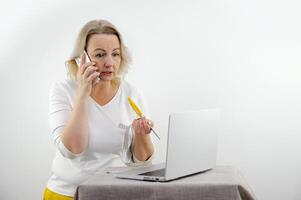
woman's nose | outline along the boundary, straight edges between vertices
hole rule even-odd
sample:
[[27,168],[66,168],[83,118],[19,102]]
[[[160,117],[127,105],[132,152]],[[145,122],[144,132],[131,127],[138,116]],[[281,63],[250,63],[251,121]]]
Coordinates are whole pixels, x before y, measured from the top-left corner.
[[114,61],[112,57],[110,56],[109,55],[106,59],[104,65],[105,63],[105,67],[110,67],[114,65]]

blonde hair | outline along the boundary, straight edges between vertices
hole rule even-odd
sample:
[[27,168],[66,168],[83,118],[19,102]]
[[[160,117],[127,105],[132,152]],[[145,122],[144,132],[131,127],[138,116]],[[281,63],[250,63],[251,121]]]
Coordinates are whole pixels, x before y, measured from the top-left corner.
[[122,77],[127,73],[129,66],[128,66],[131,62],[131,58],[129,53],[126,47],[123,42],[121,35],[117,29],[113,24],[108,21],[104,20],[92,20],[85,24],[81,30],[78,36],[72,53],[70,57],[66,62],[66,65],[68,69],[69,73],[73,79],[76,79],[77,69],[78,71],[78,66],[75,61],[75,59],[79,57],[83,53],[87,46],[86,46],[89,39],[92,35],[97,34],[109,34],[116,35],[119,40],[120,45],[121,61],[119,71],[116,78],[112,81],[115,82],[119,82]]

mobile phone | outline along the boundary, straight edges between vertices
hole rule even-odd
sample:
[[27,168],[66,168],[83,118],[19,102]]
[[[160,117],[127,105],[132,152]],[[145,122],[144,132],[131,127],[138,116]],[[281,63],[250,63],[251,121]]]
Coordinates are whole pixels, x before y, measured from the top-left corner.
[[[85,50],[84,51],[86,64],[87,62],[91,62],[91,60],[89,56]],[[75,57],[75,61],[77,64],[79,68],[81,60],[80,57],[77,57],[76,59]],[[96,77],[93,81],[93,85],[97,83],[101,80],[100,77]]]

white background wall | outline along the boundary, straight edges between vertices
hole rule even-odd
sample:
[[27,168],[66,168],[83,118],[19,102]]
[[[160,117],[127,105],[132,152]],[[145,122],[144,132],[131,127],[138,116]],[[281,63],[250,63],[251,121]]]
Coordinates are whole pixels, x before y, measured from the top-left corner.
[[156,143],[158,153],[155,162],[163,161],[167,130],[167,119],[170,112],[211,107],[220,107],[222,119],[218,152],[218,165],[234,165],[242,172],[259,199],[270,200],[301,200],[301,144],[301,80],[300,55],[301,51],[300,2],[291,0],[259,0],[167,1],[98,1],[46,1],[23,1],[11,0],[1,3],[0,12],[1,27],[0,36],[0,111],[1,134],[0,145],[0,199],[8,200],[29,199],[41,199],[42,193],[50,173],[50,168],[54,152],[47,121],[49,87],[52,83],[65,77],[64,62],[71,52],[76,35],[83,24],[92,19],[103,18],[112,21],[124,35],[125,41],[133,55],[134,62],[126,79],[142,90],[148,99],[157,132],[162,136],[162,141]]

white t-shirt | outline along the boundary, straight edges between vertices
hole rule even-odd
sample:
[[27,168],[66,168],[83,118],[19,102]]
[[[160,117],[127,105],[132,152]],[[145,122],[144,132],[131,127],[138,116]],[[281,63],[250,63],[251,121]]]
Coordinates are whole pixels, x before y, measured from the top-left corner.
[[[130,149],[132,141],[132,136],[131,123],[137,116],[128,103],[127,97],[130,96],[147,116],[148,112],[142,96],[135,88],[125,81],[122,81],[116,94],[110,102],[103,106],[100,105],[89,96],[88,103],[89,143],[85,151],[80,154],[74,154],[65,147],[60,138],[63,127],[67,122],[74,106],[77,93],[77,82],[68,78],[65,81],[55,83],[51,89],[50,94],[49,120],[52,136],[57,149],[55,157],[52,164],[52,175],[49,180],[47,186],[49,189],[62,195],[74,196],[76,189],[78,185],[106,167],[130,165],[134,163]],[[150,159],[145,163],[150,163]],[[134,158],[135,162],[139,161]]]

